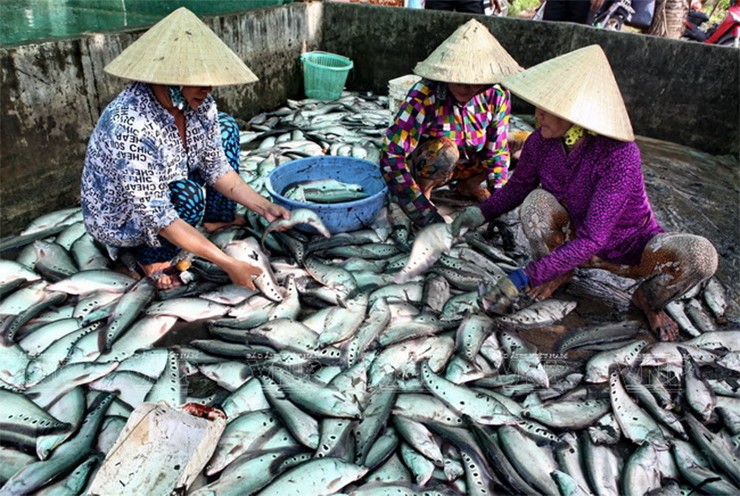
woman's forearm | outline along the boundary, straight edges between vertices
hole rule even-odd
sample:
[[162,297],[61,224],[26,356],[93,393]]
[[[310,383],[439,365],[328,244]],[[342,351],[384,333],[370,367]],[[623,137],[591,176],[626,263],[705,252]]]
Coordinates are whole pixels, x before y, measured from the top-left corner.
[[252,289],[256,289],[252,278],[261,273],[260,269],[248,263],[239,260],[226,254],[193,227],[181,219],[177,220],[159,232],[160,235],[175,245],[215,264],[225,271],[233,283]]
[[213,186],[218,192],[263,216],[272,204],[269,200],[258,193],[245,182],[235,171],[232,170],[217,180]]
[[170,242],[179,247],[211,262],[223,268],[233,261],[232,257],[228,256],[196,229],[181,219],[178,218],[170,225],[160,230],[159,234]]

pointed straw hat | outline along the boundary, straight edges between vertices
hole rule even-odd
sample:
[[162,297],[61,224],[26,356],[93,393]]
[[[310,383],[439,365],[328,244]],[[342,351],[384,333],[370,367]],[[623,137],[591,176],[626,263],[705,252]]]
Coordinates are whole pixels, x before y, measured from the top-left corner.
[[621,94],[607,58],[600,46],[591,45],[538,64],[520,73],[506,78],[503,85],[520,98],[552,114],[602,135],[621,141],[634,141],[634,135],[628,114]]
[[413,72],[418,75],[431,80],[451,83],[472,84],[492,84],[501,82],[506,76],[519,72],[523,69],[518,64],[500,44],[484,25],[475,20],[471,20],[458,28],[425,59],[416,65]]
[[104,70],[109,74],[127,79],[156,84],[194,86],[219,86],[257,82],[258,78],[230,48],[205,24],[194,14],[186,8],[179,8],[157,23],[107,65]]

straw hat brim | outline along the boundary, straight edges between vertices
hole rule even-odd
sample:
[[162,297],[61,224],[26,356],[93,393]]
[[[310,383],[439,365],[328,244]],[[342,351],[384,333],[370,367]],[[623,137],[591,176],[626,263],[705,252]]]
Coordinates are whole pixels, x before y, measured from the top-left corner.
[[597,133],[621,141],[634,141],[634,135],[628,114],[621,93],[606,56],[599,45],[591,45],[546,61],[505,79],[503,85],[521,99],[547,112]]
[[422,77],[441,82],[467,84],[491,84],[500,83],[505,77],[520,72],[522,68],[501,45],[485,26],[473,19],[459,27],[424,60],[420,62],[414,67],[413,72]]
[[190,86],[221,86],[257,82],[258,78],[232,50],[204,23],[187,8],[179,8],[152,27],[107,65],[104,70],[112,75],[131,80],[156,84]]

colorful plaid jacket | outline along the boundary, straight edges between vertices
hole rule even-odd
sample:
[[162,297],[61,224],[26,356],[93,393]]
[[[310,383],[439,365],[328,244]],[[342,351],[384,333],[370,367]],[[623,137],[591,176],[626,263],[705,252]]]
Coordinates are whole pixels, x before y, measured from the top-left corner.
[[478,160],[488,169],[488,188],[504,186],[508,177],[509,155],[507,140],[510,112],[510,93],[497,84],[477,95],[464,105],[457,103],[452,94],[448,92],[446,83],[440,83],[422,79],[412,87],[400,107],[384,138],[380,166],[391,193],[414,223],[421,226],[442,220],[435,207],[422,193],[411,173],[407,163],[408,158],[423,137],[447,137],[455,142],[463,155],[469,159]]

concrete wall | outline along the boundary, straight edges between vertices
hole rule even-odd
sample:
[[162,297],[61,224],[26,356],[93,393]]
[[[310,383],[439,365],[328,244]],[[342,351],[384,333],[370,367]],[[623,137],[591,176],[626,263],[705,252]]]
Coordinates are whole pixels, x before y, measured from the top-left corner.
[[[75,204],[79,194],[79,178],[87,140],[103,108],[126,83],[103,73],[103,67],[143,32],[136,31],[0,49],[0,237],[14,234],[36,216]],[[258,112],[279,106],[288,98],[302,97],[301,52],[320,49],[349,56],[356,64],[347,82],[348,88],[386,93],[388,80],[407,73],[470,15],[342,3],[301,3],[206,19],[207,24],[246,61],[261,80],[253,85],[217,89],[215,93],[220,108],[245,120]],[[620,33],[611,33],[580,26],[501,18],[478,17],[524,67],[592,43],[601,44],[609,57],[626,101],[636,133],[689,145],[715,154],[739,153],[740,142],[740,50]],[[520,101],[514,110],[527,109]]]
[[[590,44],[599,44],[607,55],[623,95],[636,134],[662,139],[694,147],[715,154],[738,154],[740,150],[740,50],[629,33],[615,33],[575,24],[539,22],[521,19],[478,16],[510,54],[525,68]],[[430,53],[463,22],[474,16],[440,11],[425,11],[332,3],[324,6],[324,49],[351,57],[355,65],[350,81],[357,88],[386,93],[388,80],[411,72],[414,65]],[[515,111],[532,110],[529,105],[515,99]]]
[[[83,38],[35,44],[0,50],[2,72],[0,77],[0,237],[15,234],[36,216],[75,204],[79,198],[79,180],[87,141],[103,109],[128,82],[104,73],[103,68],[145,30],[116,34],[95,34]],[[322,4],[314,3],[259,9],[243,13],[204,19],[220,38],[236,52],[261,80],[251,85],[218,88],[214,93],[220,108],[243,120],[259,112],[279,106],[289,97],[299,96],[302,90],[302,76],[299,57],[302,52],[317,49],[321,41],[321,18]]]

